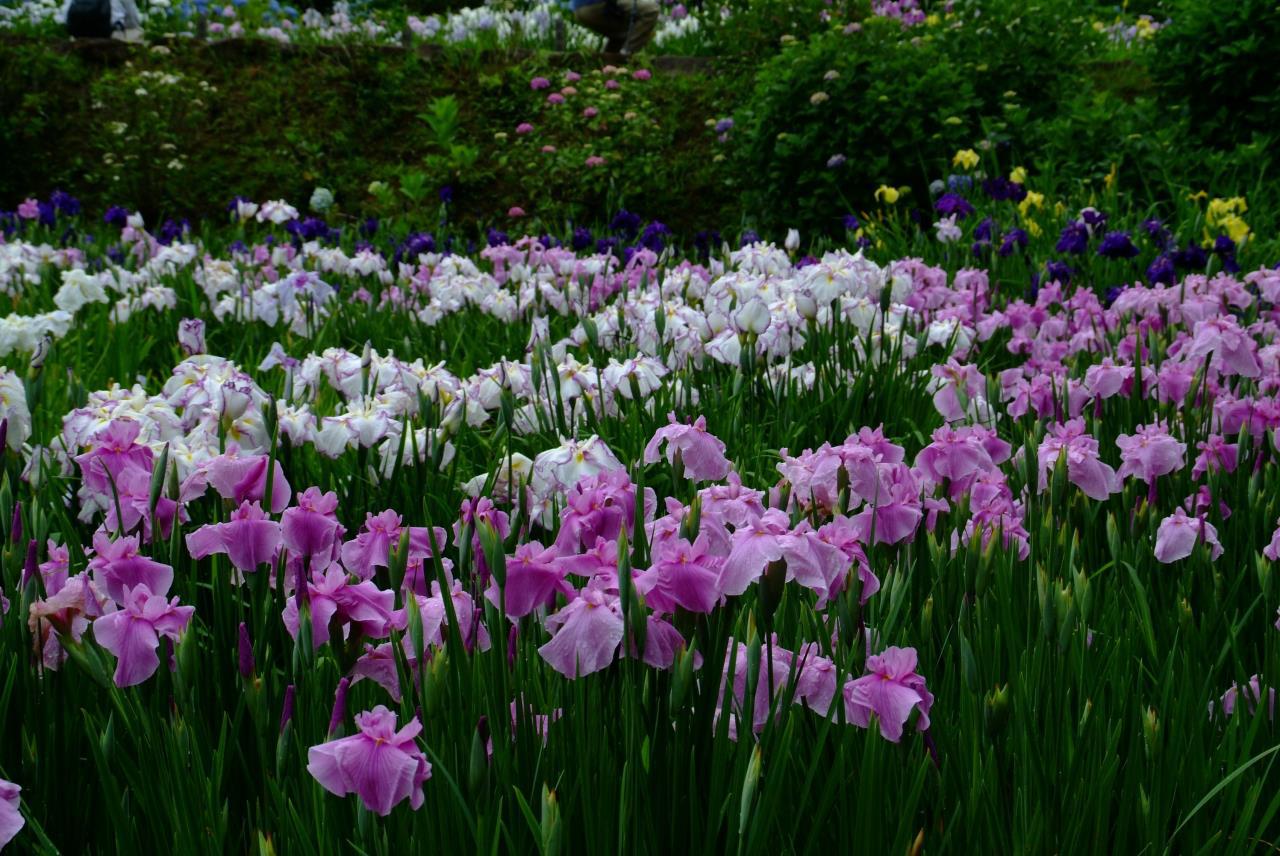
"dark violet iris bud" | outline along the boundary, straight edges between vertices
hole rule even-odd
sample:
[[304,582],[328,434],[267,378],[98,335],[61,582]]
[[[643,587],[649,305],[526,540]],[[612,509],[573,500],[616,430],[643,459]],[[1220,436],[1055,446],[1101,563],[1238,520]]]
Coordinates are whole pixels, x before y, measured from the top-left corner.
[[504,232],[491,227],[487,231],[486,238],[489,247],[510,245],[510,241],[509,236]]
[[439,197],[441,202],[447,205],[454,201],[454,192],[452,186],[446,185],[439,190]]
[[241,677],[247,680],[254,674],[255,665],[251,641],[246,623],[240,622],[238,630],[238,666]]
[[741,234],[740,246],[745,247],[752,244],[758,243],[760,240],[758,233],[752,229],[747,229]]
[[295,595],[300,606],[305,605],[309,603],[309,592],[308,581],[306,576],[304,563],[298,563],[295,574]]
[[1098,255],[1113,259],[1125,259],[1132,258],[1138,255],[1140,251],[1133,243],[1129,233],[1122,231],[1114,231],[1106,233],[1097,250]]
[[335,697],[328,728],[328,735],[332,736],[342,727],[345,717],[347,695],[350,682],[349,678],[343,677],[336,688]]
[[295,685],[289,684],[286,689],[279,728],[282,734],[286,727],[291,721],[293,717],[296,691]]
[[955,216],[957,220],[962,220],[974,213],[974,207],[963,197],[956,193],[949,192],[944,194],[936,200],[934,207],[942,216]]
[[855,231],[860,228],[861,225],[858,217],[852,213],[848,213],[842,219],[842,226],[848,231]]
[[15,501],[11,522],[9,542],[12,544],[17,544],[22,540],[23,532],[23,524],[21,514],[21,501]]
[[25,589],[30,582],[37,577],[39,573],[38,554],[38,543],[35,539],[31,539],[28,544],[27,551],[20,583],[20,588]]
[[580,226],[574,229],[571,239],[571,246],[576,252],[580,252],[589,248],[594,242],[594,238],[590,229]]

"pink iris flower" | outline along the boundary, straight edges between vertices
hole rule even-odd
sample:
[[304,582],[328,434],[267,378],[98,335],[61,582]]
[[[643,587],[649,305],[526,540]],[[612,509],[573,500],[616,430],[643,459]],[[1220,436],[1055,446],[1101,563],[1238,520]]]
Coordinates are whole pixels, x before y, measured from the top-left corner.
[[56,590],[50,589],[47,599],[34,601],[29,608],[28,627],[41,652],[43,667],[57,671],[67,655],[58,637],[68,637],[77,643],[90,625],[90,619],[103,615],[112,607],[111,601],[90,579],[87,573],[81,573],[62,581]]
[[892,742],[900,742],[907,721],[913,709],[919,709],[918,730],[923,731],[929,727],[928,714],[934,699],[927,689],[925,679],[916,672],[918,658],[915,648],[888,647],[879,655],[872,655],[867,660],[868,674],[845,683],[843,692],[847,720],[862,727],[868,727],[873,713],[877,718],[882,735]]
[[301,557],[321,555],[330,551],[339,535],[340,526],[335,515],[338,500],[335,492],[322,493],[318,487],[311,487],[299,495],[296,506],[285,510],[281,520],[283,543],[294,555]]
[[123,609],[100,617],[93,622],[94,637],[100,645],[117,657],[117,667],[113,678],[118,687],[128,687],[144,682],[154,674],[159,664],[157,650],[162,636],[176,642],[188,625],[195,610],[193,606],[179,606],[177,597],[168,600],[162,595],[154,595],[144,583],[124,590]]
[[415,716],[400,731],[396,730],[396,714],[381,705],[355,716],[357,734],[311,747],[308,752],[308,771],[325,789],[338,796],[356,793],[367,808],[383,816],[387,816],[395,805],[408,798],[413,809],[419,809],[424,801],[422,786],[431,775],[431,766],[415,740],[423,728]]
[[1190,556],[1201,538],[1209,548],[1211,559],[1216,560],[1223,552],[1223,548],[1219,541],[1216,528],[1201,518],[1188,516],[1182,508],[1177,508],[1173,514],[1165,518],[1159,525],[1154,553],[1157,560],[1163,563],[1171,563]]
[[[1277,520],[1277,527],[1272,533],[1269,544],[1262,550],[1264,557],[1272,561],[1280,561],[1280,520]],[[1280,621],[1276,625],[1280,630]]]
[[1213,434],[1196,444],[1200,452],[1193,463],[1192,474],[1193,479],[1197,479],[1203,474],[1220,470],[1229,473],[1234,472],[1238,465],[1238,443],[1229,443],[1219,434]]
[[922,450],[916,459],[916,468],[935,484],[949,483],[953,497],[967,489],[973,478],[981,473],[995,470],[997,461],[992,456],[989,445],[1003,461],[1008,458],[1009,447],[985,429],[961,428],[957,430],[946,425],[933,432],[931,443]]
[[1100,460],[1098,441],[1085,432],[1084,420],[1078,418],[1050,427],[1050,433],[1041,444],[1038,451],[1039,479],[1040,491],[1048,488],[1049,476],[1061,456],[1066,455],[1067,479],[1089,497],[1096,500],[1104,500],[1121,489],[1120,482],[1115,470]]
[[0,779],[0,849],[8,844],[24,826],[25,822],[20,810],[20,786],[10,782]]
[[520,545],[513,556],[507,559],[505,589],[500,593],[495,579],[485,593],[486,597],[497,606],[504,599],[506,614],[512,618],[522,617],[549,603],[558,592],[571,598],[575,590],[564,579],[565,572],[555,562],[559,554],[555,547],[547,548],[537,541],[531,541]]
[[1134,435],[1121,434],[1115,442],[1121,451],[1122,464],[1117,474],[1120,479],[1133,475],[1152,485],[1157,477],[1179,470],[1184,464],[1186,445],[1170,435],[1166,426],[1160,423],[1148,425],[1138,425]]
[[541,656],[558,672],[570,679],[587,675],[605,668],[612,663],[623,638],[623,618],[618,598],[599,588],[588,586],[580,595],[547,619],[546,627],[555,632],[554,637],[538,649]]
[[115,419],[99,432],[90,451],[75,458],[80,468],[84,484],[95,493],[107,496],[111,495],[110,479],[116,479],[126,467],[135,466],[150,475],[153,464],[153,454],[151,448],[135,443],[141,431],[140,424],[131,420]]
[[[865,498],[869,506],[853,518],[865,533],[862,540],[877,543],[895,544],[912,536],[923,516],[919,484],[909,468],[902,464],[891,464],[876,467],[875,487],[861,486],[858,490]],[[851,482],[851,488],[859,481],[855,477]]]
[[686,475],[696,481],[719,481],[728,474],[730,466],[725,456],[725,444],[706,430],[705,416],[699,416],[691,425],[677,422],[674,413],[668,413],[669,425],[660,428],[645,447],[643,459],[646,464],[656,463],[659,459],[659,447],[666,440],[666,459],[673,465],[677,453],[681,455]]
[[[1233,716],[1241,696],[1244,698],[1249,714],[1253,715],[1256,711],[1258,702],[1263,696],[1262,687],[1259,675],[1254,674],[1243,688],[1235,683],[1223,694],[1218,703],[1221,707],[1222,713],[1229,717]],[[1274,720],[1275,716],[1276,696],[1276,689],[1272,687],[1267,689],[1268,703],[1268,718]],[[1209,702],[1209,714],[1211,718],[1215,715],[1214,702]]]
[[[376,567],[389,567],[391,549],[398,547],[404,529],[401,516],[393,510],[388,509],[377,515],[368,514],[364,525],[356,538],[343,544],[341,551],[342,561],[347,570],[364,580],[372,578]],[[423,527],[409,527],[409,553],[411,557],[429,558],[431,554],[431,543],[433,533],[437,549],[446,545],[446,534],[442,527],[435,527],[434,533]]]
[[257,502],[244,501],[227,522],[207,525],[186,535],[187,547],[193,559],[200,559],[216,553],[226,553],[235,569],[245,572],[256,572],[261,565],[273,562],[281,543],[280,524],[269,518]]
[[1189,358],[1202,358],[1212,354],[1214,367],[1226,375],[1239,375],[1252,378],[1261,375],[1261,368],[1256,358],[1257,341],[1230,315],[1223,314],[1195,323],[1191,345],[1184,354]]
[[722,559],[708,553],[706,535],[700,535],[692,544],[681,538],[669,540],[654,549],[652,566],[635,579],[637,590],[645,596],[647,605],[656,611],[673,614],[678,606],[691,612],[710,613],[719,601],[721,594],[719,585]]
[[[378,589],[374,583],[367,581],[350,585],[347,574],[336,563],[323,572],[314,571],[308,587],[309,608],[312,620],[312,646],[317,649],[330,640],[330,629],[335,623],[344,628],[350,628],[370,638],[384,638],[389,634],[393,624],[394,592]],[[287,602],[282,614],[283,620],[290,635],[296,640],[300,627],[298,596],[296,592]]]
[[[211,460],[206,467],[206,480],[222,497],[238,504],[247,501],[262,502],[266,488],[266,479],[269,457],[265,455],[221,455]],[[274,464],[270,510],[274,514],[281,513],[287,507],[291,494],[291,489],[279,461]]]
[[615,542],[623,528],[630,529],[633,523],[636,502],[635,490],[625,470],[613,470],[583,477],[574,486],[568,494],[566,505],[560,516],[561,527],[556,540],[557,548],[566,553],[576,551],[581,547],[595,544],[601,538]]
[[108,535],[100,531],[93,536],[93,555],[88,564],[88,570],[92,572],[94,581],[107,595],[118,603],[124,603],[125,589],[144,584],[149,593],[159,596],[167,594],[173,580],[173,570],[171,566],[160,563],[138,553],[139,543],[137,537],[125,537],[112,542]]

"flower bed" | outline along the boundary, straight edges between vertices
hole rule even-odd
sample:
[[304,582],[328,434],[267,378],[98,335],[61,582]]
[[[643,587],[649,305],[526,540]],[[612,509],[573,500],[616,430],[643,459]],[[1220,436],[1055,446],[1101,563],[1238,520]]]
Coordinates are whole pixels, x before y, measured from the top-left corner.
[[[1191,848],[1228,829],[1235,841],[1266,833],[1278,805],[1270,794],[1279,593],[1272,572],[1280,537],[1273,434],[1280,421],[1277,269],[1186,274],[1114,291],[1046,275],[1031,296],[1008,292],[981,267],[878,256],[875,242],[802,256],[799,234],[688,259],[646,246],[573,249],[530,237],[454,255],[420,234],[386,248],[335,239],[284,202],[236,202],[236,225],[201,241],[179,225],[150,231],[137,213],[108,212],[111,243],[51,239],[82,213],[67,195],[17,209],[21,228],[0,245],[0,285],[16,309],[3,323],[3,555],[4,733],[1,832],[22,846],[78,849],[383,849],[416,839],[507,849],[729,849],[947,846],[1076,850],[1159,840]],[[1090,253],[1128,255],[1093,210],[1076,218]],[[1242,208],[1228,199],[1209,206],[1223,230]],[[939,197],[938,216],[958,221],[967,200]],[[1022,793],[1035,817],[1021,817],[1006,788]]]

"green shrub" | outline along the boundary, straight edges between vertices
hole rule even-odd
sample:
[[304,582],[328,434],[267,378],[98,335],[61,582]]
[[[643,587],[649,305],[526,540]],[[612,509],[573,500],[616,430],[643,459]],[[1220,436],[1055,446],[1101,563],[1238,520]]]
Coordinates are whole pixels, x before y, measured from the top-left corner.
[[903,41],[897,23],[871,20],[859,32],[830,32],[789,48],[759,68],[752,93],[732,133],[738,137],[738,170],[748,210],[757,213],[764,225],[794,225],[826,231],[837,226],[843,213],[871,202],[875,188],[880,184],[913,186],[921,193],[952,151],[972,144],[977,126],[978,105],[970,78],[949,61],[936,39],[926,36]]
[[1176,0],[1170,10],[1171,24],[1159,33],[1152,65],[1154,76],[1169,103],[1187,114],[1192,132],[1203,142],[1220,148],[1247,141],[1256,133],[1272,134],[1280,119],[1280,63],[1276,62],[1277,45],[1280,41],[1280,4],[1273,0],[1239,0],[1233,3],[1204,3],[1199,0]]
[[983,0],[958,6],[937,38],[949,61],[968,74],[987,114],[999,115],[1011,93],[1037,120],[1059,114],[1063,99],[1080,90],[1084,77],[1084,64],[1102,44],[1102,37],[1092,28],[1085,4],[1065,3],[1048,0],[1029,4],[1024,0]]

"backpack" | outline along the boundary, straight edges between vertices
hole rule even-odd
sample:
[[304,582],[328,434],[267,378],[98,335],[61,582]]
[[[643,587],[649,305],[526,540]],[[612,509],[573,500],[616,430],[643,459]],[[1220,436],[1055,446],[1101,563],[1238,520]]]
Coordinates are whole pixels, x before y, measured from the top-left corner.
[[79,38],[110,38],[112,34],[112,17],[111,0],[72,0],[67,12],[66,27],[69,35]]

